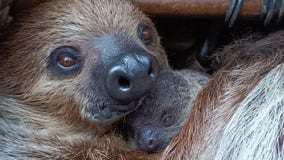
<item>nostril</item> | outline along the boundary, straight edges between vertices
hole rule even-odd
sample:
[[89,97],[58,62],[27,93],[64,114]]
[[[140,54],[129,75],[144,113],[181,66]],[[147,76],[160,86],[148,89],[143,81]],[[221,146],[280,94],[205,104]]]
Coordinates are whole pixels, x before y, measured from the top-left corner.
[[153,81],[154,81],[156,80],[159,73],[159,64],[156,58],[155,57],[151,57],[150,62],[150,64],[148,70],[148,74],[147,74],[149,78]]
[[137,140],[139,148],[144,151],[149,153],[154,152],[159,148],[159,144],[160,144],[159,140],[159,136],[157,131],[155,130],[157,129],[152,127],[154,126],[145,126],[144,128],[140,129],[137,133]]
[[112,63],[106,68],[105,73],[105,85],[107,93],[110,97],[120,103],[127,104],[131,102],[137,100],[149,92],[157,79],[159,72],[159,64],[156,58],[149,54],[142,53],[138,55],[140,56],[134,55],[126,55],[122,57],[117,59],[114,63]]
[[153,73],[153,68],[151,66],[148,71],[148,76],[152,77],[156,75]]
[[148,146],[150,149],[155,148],[155,140],[153,139],[149,139]]
[[121,90],[127,90],[131,87],[131,83],[128,79],[124,77],[120,77],[118,80],[118,83]]

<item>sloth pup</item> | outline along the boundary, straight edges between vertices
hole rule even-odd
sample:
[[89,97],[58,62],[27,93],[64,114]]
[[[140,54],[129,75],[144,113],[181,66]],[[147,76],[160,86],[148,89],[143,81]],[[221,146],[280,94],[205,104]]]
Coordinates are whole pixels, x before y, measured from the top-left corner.
[[149,153],[158,152],[165,148],[172,138],[177,134],[188,118],[196,95],[199,91],[209,80],[208,75],[192,70],[187,69],[187,70],[176,71],[170,70],[166,70],[160,73],[157,83],[150,94],[144,100],[141,105],[137,110],[126,117],[126,126],[130,128],[127,131],[129,144],[133,147],[138,147],[143,151]]

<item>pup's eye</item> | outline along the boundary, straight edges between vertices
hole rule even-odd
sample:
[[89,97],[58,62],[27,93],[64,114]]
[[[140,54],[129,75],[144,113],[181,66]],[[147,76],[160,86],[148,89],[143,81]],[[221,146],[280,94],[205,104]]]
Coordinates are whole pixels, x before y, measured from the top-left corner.
[[168,114],[167,114],[163,116],[162,119],[162,125],[167,127],[171,126],[174,122],[174,117],[172,115]]
[[138,35],[139,37],[145,45],[150,45],[153,41],[153,37],[152,33],[153,35],[152,31],[153,32],[151,28],[149,28],[151,27],[145,24],[140,24],[138,27]]
[[53,74],[57,74],[71,75],[80,69],[82,65],[82,59],[80,55],[74,48],[68,46],[64,46],[56,49],[50,54],[48,64],[48,68]]

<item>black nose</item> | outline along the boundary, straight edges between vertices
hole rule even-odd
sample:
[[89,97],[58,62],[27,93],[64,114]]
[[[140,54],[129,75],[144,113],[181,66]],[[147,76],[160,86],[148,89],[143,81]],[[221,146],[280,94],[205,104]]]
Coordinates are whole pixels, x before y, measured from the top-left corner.
[[159,140],[159,136],[158,132],[154,129],[150,129],[146,127],[138,131],[137,137],[138,143],[139,148],[144,151],[149,153],[154,152],[159,148],[159,144],[160,144]]
[[114,99],[122,103],[126,104],[141,97],[147,93],[152,87],[154,83],[157,79],[159,72],[159,63],[155,57],[147,53],[142,53],[138,54],[128,54],[121,57],[109,66],[107,70],[106,69],[107,74],[106,79],[106,88],[109,95]]

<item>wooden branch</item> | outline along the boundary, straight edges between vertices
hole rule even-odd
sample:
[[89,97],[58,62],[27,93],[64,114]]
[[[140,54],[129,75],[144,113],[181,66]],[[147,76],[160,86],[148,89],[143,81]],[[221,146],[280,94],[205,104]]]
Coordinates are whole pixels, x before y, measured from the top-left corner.
[[[200,18],[201,17],[207,18],[214,17],[224,17],[228,8],[229,8],[231,1],[229,0],[133,0],[140,8],[148,14],[156,16],[177,16],[196,17]],[[240,17],[245,18],[256,18],[260,17],[261,6],[262,0],[244,0],[242,8],[241,7]]]

